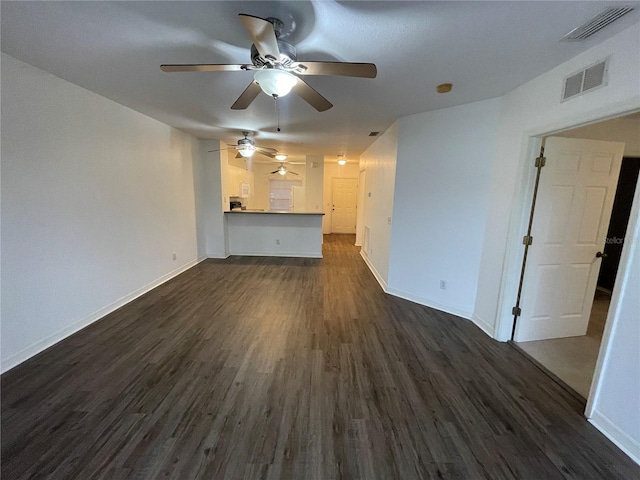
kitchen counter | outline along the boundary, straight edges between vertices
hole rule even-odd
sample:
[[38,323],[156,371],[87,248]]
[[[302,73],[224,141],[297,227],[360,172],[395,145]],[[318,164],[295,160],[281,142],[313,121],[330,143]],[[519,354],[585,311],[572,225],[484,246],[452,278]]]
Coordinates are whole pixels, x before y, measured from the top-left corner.
[[244,210],[236,210],[226,211],[223,213],[229,213],[238,214],[236,213],[245,214],[269,214],[292,215],[319,215],[321,216],[325,214],[322,212],[301,212],[279,211],[268,210],[254,209],[248,209]]
[[227,236],[230,255],[322,258],[322,212],[295,212],[246,209],[248,210],[234,210],[225,212],[225,221],[227,228]]

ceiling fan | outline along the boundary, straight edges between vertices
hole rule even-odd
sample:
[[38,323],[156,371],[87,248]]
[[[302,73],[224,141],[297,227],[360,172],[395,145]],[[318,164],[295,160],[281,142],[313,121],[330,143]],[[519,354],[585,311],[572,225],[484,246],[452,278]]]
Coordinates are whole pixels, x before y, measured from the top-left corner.
[[288,173],[295,175],[299,175],[298,173],[288,170],[284,164],[280,162],[280,166],[274,171],[268,173],[268,175],[277,174],[279,174],[283,176],[287,174]]
[[251,47],[251,64],[193,64],[161,65],[161,69],[166,72],[203,71],[255,71],[254,80],[230,108],[236,110],[246,109],[258,95],[262,91],[276,99],[287,94],[292,90],[318,111],[329,110],[333,105],[297,75],[333,75],[370,78],[375,78],[377,74],[376,65],[371,63],[329,62],[298,62],[295,47],[279,38],[284,25],[282,21],[272,17],[265,19],[246,14],[239,14],[240,21],[248,32],[253,43]]
[[276,158],[278,153],[276,149],[256,146],[252,140],[248,138],[250,132],[246,131],[243,131],[244,138],[239,140],[236,145],[228,144],[230,148],[210,150],[209,152],[214,152],[234,148],[238,151],[236,158],[244,157],[245,158],[250,158],[256,153],[272,158]]

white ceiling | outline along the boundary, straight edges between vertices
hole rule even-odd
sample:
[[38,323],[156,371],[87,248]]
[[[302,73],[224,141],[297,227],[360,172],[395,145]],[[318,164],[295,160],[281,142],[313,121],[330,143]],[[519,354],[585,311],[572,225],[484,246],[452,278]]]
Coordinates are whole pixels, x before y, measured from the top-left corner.
[[[240,130],[254,131],[256,143],[293,155],[324,154],[334,158],[339,152],[355,158],[375,140],[367,133],[384,130],[399,117],[500,96],[640,20],[640,2],[623,2],[636,6],[636,10],[584,42],[560,41],[565,34],[615,3],[603,1],[470,2],[330,1],[304,2],[181,2],[1,2],[1,51],[168,124],[203,138],[219,138],[234,144],[241,137]],[[164,63],[250,63],[248,36],[236,16],[242,12],[265,18],[273,15],[284,21],[289,40],[298,49],[298,60],[322,60],[372,62],[378,66],[378,78],[305,77],[306,81],[334,104],[333,108],[321,114],[293,94],[281,99],[281,133],[275,133],[276,120],[273,100],[262,93],[246,111],[230,111],[230,106],[252,80],[252,72],[164,73],[158,68]],[[436,94],[436,85],[446,82],[454,83],[452,93]]]

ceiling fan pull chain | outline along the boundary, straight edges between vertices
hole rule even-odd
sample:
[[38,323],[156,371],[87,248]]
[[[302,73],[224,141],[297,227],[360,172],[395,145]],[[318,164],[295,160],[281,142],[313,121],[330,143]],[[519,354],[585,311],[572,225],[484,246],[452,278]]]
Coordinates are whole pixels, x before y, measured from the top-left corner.
[[274,98],[276,114],[277,122],[277,127],[276,131],[279,132],[282,130],[280,128],[279,113],[278,96],[274,95],[273,98]]

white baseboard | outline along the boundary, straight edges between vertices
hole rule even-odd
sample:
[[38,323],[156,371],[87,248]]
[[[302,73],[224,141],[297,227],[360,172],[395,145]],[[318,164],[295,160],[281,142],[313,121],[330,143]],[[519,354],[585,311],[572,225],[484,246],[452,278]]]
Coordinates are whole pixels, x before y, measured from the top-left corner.
[[628,435],[606,417],[600,413],[596,411],[588,421],[591,423],[602,433],[635,462],[640,465],[640,443]]
[[225,259],[229,257],[231,255],[229,254],[207,254],[205,258],[220,259]]
[[36,342],[21,350],[1,360],[1,373],[4,373],[39,353],[98,320],[169,280],[187,270],[202,260],[198,259],[189,262],[168,273],[140,288],[103,307],[87,316],[43,339]]
[[389,288],[385,291],[390,294],[425,306],[461,317],[468,320],[471,320],[472,312],[459,309],[433,301],[429,299],[418,296],[399,290]]
[[480,329],[492,338],[494,338],[495,331],[494,326],[484,319],[474,313],[471,316],[471,321],[477,325]]
[[387,292],[387,286],[386,282],[379,273],[366,255],[362,249],[359,253],[372,273],[382,288],[384,292]]

